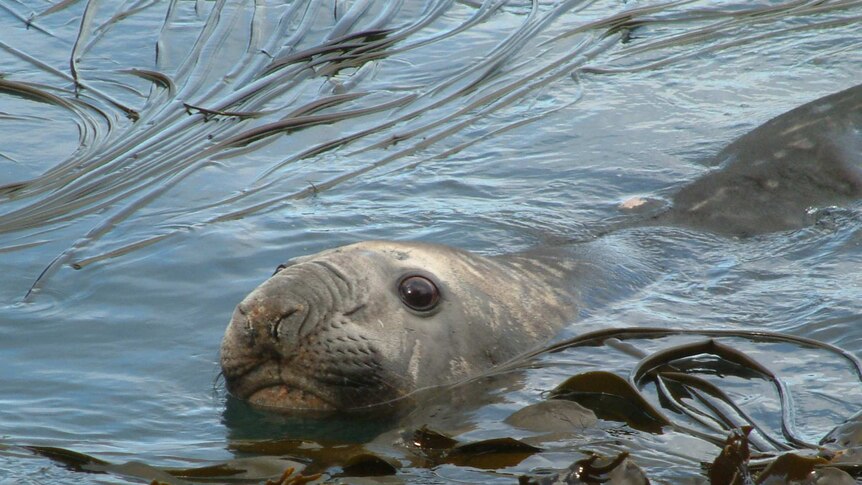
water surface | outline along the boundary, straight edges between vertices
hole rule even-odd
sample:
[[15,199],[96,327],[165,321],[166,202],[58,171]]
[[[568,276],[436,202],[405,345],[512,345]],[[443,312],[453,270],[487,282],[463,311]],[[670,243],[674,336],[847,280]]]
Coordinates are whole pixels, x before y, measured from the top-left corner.
[[[19,448],[28,445],[61,447],[119,463],[135,460],[157,467],[193,467],[234,459],[230,439],[252,433],[225,420],[226,397],[217,380],[218,345],[233,306],[280,263],[292,257],[367,238],[424,239],[496,255],[563,238],[585,238],[617,215],[619,202],[634,196],[665,197],[709,168],[703,162],[736,137],[798,105],[857,84],[862,60],[862,1],[569,1],[557,2],[339,1],[87,2],[8,1],[0,10],[0,329],[0,476],[14,483],[115,483],[126,478],[69,471]],[[633,296],[586,312],[559,339],[606,327],[765,329],[829,342],[859,356],[862,351],[859,302],[862,225],[858,205],[821,211],[815,227],[739,240],[674,228],[631,229],[608,236],[608,244],[632,242],[648,246],[665,273]],[[513,483],[514,475],[571,464],[575,450],[629,448],[656,482],[700,476],[699,462],[713,459],[716,448],[683,435],[634,434],[612,424],[497,473],[447,464],[433,469],[406,466],[400,473],[407,483],[451,479]],[[855,411],[861,388],[834,359],[813,357],[796,348],[751,345],[749,350],[767,356],[794,386],[812,391],[797,400],[800,431],[814,441]],[[497,389],[504,403],[481,408],[464,440],[514,435],[500,420],[571,375],[591,367],[627,373],[632,357],[573,349],[528,372],[519,390]],[[736,382],[734,391],[767,414],[776,404],[760,388]],[[625,436],[624,445],[604,446],[610,436]],[[689,454],[670,453],[683,445]]]

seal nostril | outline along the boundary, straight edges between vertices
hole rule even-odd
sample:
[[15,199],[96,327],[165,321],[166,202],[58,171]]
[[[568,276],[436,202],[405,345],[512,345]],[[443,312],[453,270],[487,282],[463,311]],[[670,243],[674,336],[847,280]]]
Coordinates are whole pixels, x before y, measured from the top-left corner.
[[296,313],[298,312],[299,308],[294,308],[289,310],[282,316],[271,326],[271,335],[273,339],[278,340],[280,339],[280,330],[283,323]]
[[237,305],[236,310],[237,312],[244,317],[248,316],[249,311],[245,302],[241,302]]

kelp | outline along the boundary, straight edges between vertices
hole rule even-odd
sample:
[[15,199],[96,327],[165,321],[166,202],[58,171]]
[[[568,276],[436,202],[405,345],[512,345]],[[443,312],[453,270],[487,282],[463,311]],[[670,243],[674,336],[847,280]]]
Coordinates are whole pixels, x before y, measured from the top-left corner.
[[591,484],[626,485],[649,485],[650,482],[641,469],[630,460],[628,452],[623,452],[614,457],[606,457],[594,454],[575,462],[566,470],[549,476],[539,477],[519,476],[518,485],[549,485],[564,484],[568,485]]
[[[707,338],[645,352],[626,377],[607,371],[590,371],[571,376],[546,394],[546,403],[575,401],[563,409],[570,418],[550,428],[539,427],[532,432],[586,433],[596,423],[591,411],[600,419],[620,422],[639,432],[661,434],[671,430],[703,439],[717,446],[716,458],[703,468],[712,485],[752,485],[762,483],[797,483],[819,476],[838,484],[852,483],[852,476],[862,476],[860,415],[850,417],[815,445],[797,436],[791,420],[793,401],[780,376],[737,346],[730,346],[725,340],[745,338],[753,342],[779,342],[826,351],[847,363],[858,377],[861,367],[857,358],[831,345],[800,337],[759,331],[691,330],[624,328],[588,333],[531,354],[532,359],[573,348],[603,346],[612,338],[619,349],[619,342],[687,335]],[[358,444],[314,442],[300,439],[231,441],[230,450],[250,458],[239,458],[225,463],[185,469],[163,469],[145,466],[133,469],[62,448],[30,447],[25,448],[76,471],[150,477],[165,473],[174,479],[192,481],[273,479],[289,465],[302,471],[304,476],[363,477],[396,475],[406,464],[420,468],[434,468],[443,464],[492,471],[516,467],[530,457],[550,450],[511,436],[468,441],[463,441],[425,425],[403,435],[407,454],[399,459],[373,452]],[[647,476],[626,451],[609,457],[585,447],[578,452],[588,455],[565,470],[549,475],[522,476],[519,483],[553,483],[558,479],[570,483],[649,483]],[[711,371],[726,377],[736,375],[751,381],[761,380],[770,383],[779,397],[782,433],[774,437],[762,423],[758,423],[717,384],[695,375]],[[553,413],[556,406],[533,406],[537,409],[521,429],[532,430],[528,423],[541,418],[541,412]],[[644,389],[651,385],[658,398],[658,405]],[[507,418],[506,422],[518,428],[520,420]],[[681,417],[690,418],[696,426],[684,423]],[[494,372],[506,372],[507,365]]]
[[[317,480],[321,477],[320,473],[307,473],[304,465],[288,458],[263,456],[246,458],[240,458],[223,463],[191,468],[161,468],[134,461],[126,463],[113,463],[82,453],[57,447],[27,446],[22,448],[78,472],[97,474],[111,474],[117,476],[147,480],[157,483],[180,485],[191,483],[237,483],[260,484],[275,485],[300,485]],[[347,463],[348,469],[358,472],[355,476],[370,476],[376,474],[368,472],[381,468],[380,463],[389,463],[372,455],[359,455]]]
[[753,481],[749,467],[750,452],[748,438],[752,428],[747,426],[732,431],[724,444],[720,453],[708,468],[708,475],[711,485],[753,485]]
[[[646,381],[656,382],[661,402],[669,404],[673,409],[694,416],[690,409],[679,397],[692,397],[704,401],[710,396],[722,401],[740,414],[741,422],[737,422],[719,413],[715,417],[717,422],[724,424],[723,431],[747,425],[756,430],[762,429],[722,392],[710,383],[691,375],[680,372],[674,365],[675,361],[706,355],[715,356],[725,364],[730,364],[748,373],[746,377],[757,376],[771,383],[780,398],[782,434],[794,447],[817,448],[798,436],[791,421],[791,397],[785,384],[774,373],[751,357],[713,339],[679,345],[659,351],[643,358],[630,373],[628,382],[637,393],[637,398],[619,385],[619,376],[598,374],[586,374],[573,377],[571,382],[580,382],[592,386],[601,385],[615,388],[610,392],[607,387],[601,393],[622,396],[634,403],[641,403],[643,398],[640,391]],[[766,331],[661,329],[632,327],[634,328],[610,329],[587,333],[533,352],[507,366],[499,366],[494,373],[505,373],[540,355],[554,353],[582,346],[601,346],[608,340],[654,339],[677,335],[735,338],[747,339],[756,342],[782,342],[825,351],[846,362],[862,383],[862,361],[845,350],[830,344],[807,338]],[[684,395],[667,387],[670,381],[685,388]],[[634,404],[649,415],[655,416],[650,405]],[[779,449],[790,449],[786,445],[778,444],[778,440],[767,435],[767,439]],[[720,442],[724,439],[712,438],[714,442]]]
[[[3,3],[0,7],[38,35],[59,40],[46,21],[80,8],[84,16],[73,20],[73,42],[61,42],[66,57],[59,63],[30,51],[28,45],[0,45],[1,49],[37,74],[29,78],[9,70],[0,81],[0,94],[64,109],[79,131],[79,149],[30,179],[0,181],[0,233],[24,233],[21,240],[0,250],[5,255],[54,240],[57,227],[87,223],[60,251],[31,286],[38,291],[65,265],[78,269],[114,258],[121,258],[194,229],[274,210],[283,202],[313,197],[381,170],[410,170],[430,160],[454,156],[469,146],[554,113],[568,106],[531,106],[527,113],[473,132],[469,129],[523,103],[529,103],[560,79],[578,79],[578,73],[642,73],[743,44],[753,44],[798,31],[856,25],[860,19],[849,10],[862,4],[859,0],[743,2],[736,9],[704,8],[689,0],[638,6],[598,19],[581,13],[595,2],[530,3],[521,21],[476,61],[412,85],[358,82],[333,96],[322,88],[355,70],[373,71],[378,63],[458,36],[504,11],[507,2],[426,1],[411,13],[398,2],[345,2],[352,10],[338,13],[324,30],[315,25],[317,2],[297,1],[273,11],[266,2],[230,1],[196,2],[194,16],[182,17],[183,2],[62,0],[29,13],[23,2]],[[710,338],[648,355],[628,376],[605,373],[573,377],[554,398],[595,400],[604,408],[610,398],[617,408],[615,417],[632,428],[657,433],[685,418],[694,422],[698,430],[681,427],[721,446],[727,433],[750,428],[744,445],[767,455],[812,446],[794,430],[789,392],[764,364],[728,347],[723,338],[742,338],[819,348],[846,361],[860,375],[859,362],[853,355],[813,340],[761,332],[649,329],[617,329],[585,335],[556,346],[550,352],[586,345],[603,346],[610,337],[625,340],[687,335]],[[290,456],[313,468],[341,467],[344,473],[395,473],[396,465],[359,447],[308,447],[308,441],[230,443],[231,451],[258,455],[254,460],[172,471],[189,479],[228,479],[255,469],[281,484],[291,483],[290,471],[278,476]],[[230,172],[236,159],[285,138],[298,141],[280,157],[263,160],[253,181],[227,186],[215,197],[175,211],[172,206],[145,219],[142,214],[174,188],[185,186],[192,175],[220,162]],[[542,450],[509,438],[466,443],[426,429],[418,442],[416,463],[496,466],[515,463]],[[769,383],[781,397],[781,433],[770,433],[716,384],[691,373],[685,364],[703,356],[740,376]],[[161,18],[150,47],[155,56],[138,65],[117,65],[115,69],[82,69],[109,40],[105,34],[142,12]],[[79,471],[123,474],[126,469],[91,456],[56,447],[28,447],[33,452]],[[819,443],[835,453],[829,463],[858,474],[858,460],[846,449],[861,442],[850,419]],[[337,152],[328,177],[297,189],[286,183],[294,163]],[[210,60],[236,31],[248,47],[229,59],[224,70]],[[179,27],[197,32],[176,60],[166,47],[179,44],[173,36]],[[135,82],[151,91],[116,100],[104,81],[132,90]],[[468,16],[442,29],[425,29],[447,17],[455,7],[472,9]],[[530,44],[566,16],[573,25],[536,46]],[[610,470],[603,460],[577,463],[595,479]],[[323,124],[333,128],[330,136],[308,142],[300,136]],[[755,474],[764,468],[746,457],[729,463],[738,468],[744,462]],[[645,390],[651,385],[659,396],[657,405]],[[609,387],[596,387],[590,380],[610,382]],[[142,232],[126,237],[130,225]],[[579,88],[570,103],[580,102]]]
[[541,449],[510,437],[484,440],[462,443],[451,437],[423,426],[412,434],[410,443],[418,453],[421,466],[431,467],[446,463],[483,469],[492,470],[516,465],[528,457],[541,451]]
[[[572,376],[547,393],[547,398],[572,400],[594,412],[601,419],[621,422],[636,430],[660,434],[669,429],[697,437],[714,444],[722,450],[707,471],[713,485],[744,485],[761,483],[773,476],[789,481],[800,480],[816,472],[841,480],[849,479],[848,472],[860,477],[862,440],[858,415],[850,418],[830,432],[816,445],[798,436],[793,423],[794,412],[792,395],[783,380],[765,365],[738,348],[725,343],[724,339],[745,339],[752,342],[785,343],[825,351],[845,363],[862,382],[862,364],[858,358],[838,347],[811,339],[764,331],[716,330],[703,329],[691,330],[645,328],[623,328],[590,332],[531,353],[527,358],[497,369],[494,373],[505,373],[525,365],[539,357],[580,347],[599,347],[611,340],[618,342],[655,339],[676,336],[694,336],[710,338],[667,347],[644,355],[632,368],[627,378],[607,371],[589,371]],[[753,418],[718,385],[695,374],[709,370],[724,377],[737,375],[749,381],[762,380],[773,386],[780,405],[781,436],[775,436]],[[664,408],[691,419],[699,427],[693,428],[659,409]],[[648,385],[653,385],[660,405],[656,406],[643,390]],[[752,449],[757,453],[757,463],[751,463]]]
[[764,483],[827,483],[831,485],[851,485],[856,483],[852,476],[833,465],[828,457],[820,455],[805,455],[794,453],[785,453],[765,462],[761,460],[759,464],[752,463],[748,439],[752,428],[745,427],[732,430],[719,455],[707,468],[710,485],[752,485]]
[[602,419],[626,422],[631,428],[654,433],[661,433],[662,428],[671,424],[670,420],[661,412],[649,403],[634,386],[624,379],[612,373],[604,371],[594,371],[576,375],[568,379],[549,392],[549,399],[565,399],[574,401],[595,412],[597,416]]
[[[704,7],[690,0],[629,7],[600,18],[584,14],[595,2],[528,3],[518,23],[475,60],[411,85],[378,83],[362,77],[386,62],[399,75],[398,61],[429,46],[441,46],[507,10],[507,2],[451,2],[443,0],[416,2],[354,2],[321,16],[322,4],[308,0],[289,3],[228,0],[194,3],[192,15],[185,17],[185,3],[150,1],[109,2],[66,0],[28,12],[25,3],[2,6],[33,35],[46,36],[68,54],[62,63],[29,51],[28,46],[0,44],[1,48],[39,75],[38,82],[10,73],[2,80],[18,92],[47,93],[62,105],[81,132],[78,149],[32,179],[0,181],[0,233],[56,229],[99,213],[96,224],[66,236],[66,247],[50,260],[29,289],[29,300],[65,265],[82,270],[93,263],[126,256],[194,229],[272,211],[287,201],[306,199],[380,170],[412,169],[428,161],[453,156],[470,146],[555,113],[567,104],[532,109],[515,118],[495,117],[536,97],[558,80],[578,79],[578,73],[641,72],[683,62],[694,56],[764,40],[797,30],[838,28],[859,22],[851,10],[860,0],[758,2],[734,8]],[[284,156],[267,158],[254,180],[226,184],[221,192],[177,213],[167,209],[158,223],[139,224],[148,208],[219,160],[231,171],[238,156],[261,151],[281,135],[297,140]],[[147,52],[151,57],[106,68],[97,62],[112,40],[109,34],[146,15],[152,23]],[[325,179],[313,181],[315,190],[286,186],[292,164],[342,149]],[[286,119],[281,116],[328,94],[371,94],[326,107],[324,112]],[[338,127],[325,137],[306,144],[297,131],[325,124]],[[50,31],[47,21],[65,20],[76,27],[70,35]],[[441,29],[430,29],[454,11],[460,20]],[[246,49],[219,50],[229,42],[244,42]],[[120,97],[108,85],[135,93]],[[192,28],[193,36],[183,38],[178,32]],[[723,42],[729,31],[743,33]],[[126,237],[129,225],[140,231]],[[139,92],[140,80],[151,83]],[[558,25],[562,17],[572,25]],[[578,103],[579,94],[566,103]]]

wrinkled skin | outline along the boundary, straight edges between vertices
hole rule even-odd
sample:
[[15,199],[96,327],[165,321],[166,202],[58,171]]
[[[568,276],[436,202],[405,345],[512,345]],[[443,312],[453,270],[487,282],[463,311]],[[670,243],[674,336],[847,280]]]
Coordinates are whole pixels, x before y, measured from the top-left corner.
[[[555,258],[489,258],[442,246],[418,243],[368,241],[293,260],[239,303],[222,342],[221,363],[228,391],[260,407],[326,410],[347,410],[399,399],[416,390],[468,378],[549,338],[575,311],[566,287],[567,275],[573,273],[573,263]],[[419,275],[435,282],[441,298],[433,310],[415,311],[403,303],[397,289],[404,276]]]

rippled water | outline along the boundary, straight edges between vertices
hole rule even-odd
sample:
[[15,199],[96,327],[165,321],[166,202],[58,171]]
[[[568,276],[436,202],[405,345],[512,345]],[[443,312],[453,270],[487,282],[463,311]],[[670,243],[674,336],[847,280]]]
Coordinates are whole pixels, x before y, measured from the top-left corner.
[[[233,306],[280,262],[300,255],[367,238],[422,239],[494,254],[526,248],[560,237],[584,238],[618,214],[617,205],[630,196],[666,196],[707,169],[702,162],[733,139],[786,110],[858,83],[862,56],[862,2],[848,0],[623,2],[610,0],[549,2],[349,1],[95,1],[10,1],[0,5],[0,398],[0,482],[115,483],[123,477],[72,472],[19,448],[28,445],[61,447],[119,463],[139,461],[158,467],[192,467],[233,459],[231,439],[257,433],[225,419],[226,399],[216,379],[219,342]],[[590,308],[561,337],[612,326],[763,329],[814,338],[862,355],[859,302],[862,231],[858,204],[822,212],[815,227],[739,240],[672,228],[629,229],[607,236],[608,245],[635,242],[666,272],[636,294],[599,308]],[[811,397],[799,398],[800,431],[814,441],[857,409],[862,387],[826,358],[816,366],[796,348],[756,348]],[[572,349],[527,372],[524,385],[475,413],[465,440],[514,435],[499,420],[577,371],[598,367],[626,372],[632,357]],[[606,449],[629,448],[656,481],[699,475],[699,461],[710,461],[717,450],[684,435],[629,435]],[[431,470],[407,466],[401,472],[406,482],[451,479],[512,483],[514,475],[571,464],[573,450],[609,442],[608,427],[496,473],[446,464]],[[734,391],[753,400],[761,390],[735,383]]]

